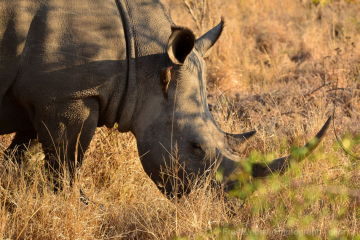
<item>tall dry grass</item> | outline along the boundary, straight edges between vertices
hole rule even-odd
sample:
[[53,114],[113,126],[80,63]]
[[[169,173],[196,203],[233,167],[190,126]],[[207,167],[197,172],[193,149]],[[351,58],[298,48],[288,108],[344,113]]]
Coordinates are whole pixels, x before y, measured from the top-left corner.
[[[177,201],[168,201],[157,189],[155,185],[145,174],[139,160],[134,137],[128,133],[119,133],[114,129],[99,128],[86,154],[80,178],[73,188],[67,187],[60,194],[54,194],[53,189],[46,176],[38,146],[30,146],[21,169],[10,163],[0,167],[0,239],[168,239],[172,238],[207,239],[268,238],[272,239],[305,238],[360,238],[360,170],[357,159],[347,156],[339,146],[331,129],[316,151],[304,162],[295,166],[282,176],[273,176],[264,181],[249,179],[243,182],[238,191],[230,193],[239,197],[221,197],[221,190],[208,187],[195,189],[188,195]],[[271,1],[188,0],[188,5],[193,13],[192,17],[181,0],[169,0],[174,21],[180,25],[191,27],[198,36],[219,22],[221,16],[226,16],[227,26],[208,60],[208,98],[213,107],[213,113],[221,128],[231,132],[241,132],[252,129],[258,130],[256,136],[243,147],[241,154],[255,161],[269,160],[290,153],[292,146],[302,145],[316,133],[335,107],[335,128],[344,146],[355,155],[360,152],[359,139],[360,43],[360,1],[291,0]],[[87,207],[79,201],[79,188],[83,189],[92,202]],[[3,149],[10,144],[12,135],[1,137],[0,142]]]

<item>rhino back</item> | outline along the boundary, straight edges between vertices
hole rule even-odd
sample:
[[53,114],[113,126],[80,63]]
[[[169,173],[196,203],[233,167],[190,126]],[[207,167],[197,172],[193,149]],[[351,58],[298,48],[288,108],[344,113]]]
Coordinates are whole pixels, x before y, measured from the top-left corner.
[[[40,106],[47,102],[50,107],[54,98],[58,102],[93,97],[101,98],[103,110],[110,110],[103,114],[111,118],[110,122],[115,122],[116,108],[124,91],[127,74],[126,47],[124,31],[120,14],[115,2],[111,0],[98,1],[92,0],[79,0],[75,1],[55,0],[42,1],[8,0],[1,3],[2,14],[6,15],[1,21],[1,62],[7,64],[1,64],[0,73],[0,97],[2,101],[6,91],[11,87],[11,92],[28,111],[31,106]],[[11,75],[7,66],[11,66]],[[107,106],[111,101],[112,107]]]
[[39,46],[31,54],[32,56],[37,55],[44,58],[38,60],[49,70],[60,69],[66,67],[84,64],[92,61],[109,60],[124,60],[126,47],[123,28],[119,12],[114,1],[109,0],[105,1],[78,0],[76,1],[49,1],[48,4],[41,6],[33,21],[34,28],[30,28],[29,34],[35,34],[28,36],[31,45]]

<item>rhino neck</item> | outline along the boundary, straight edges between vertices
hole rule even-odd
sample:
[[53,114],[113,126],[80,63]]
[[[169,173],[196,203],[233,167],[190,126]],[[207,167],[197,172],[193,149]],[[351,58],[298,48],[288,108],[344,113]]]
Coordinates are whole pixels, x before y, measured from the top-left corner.
[[129,12],[128,4],[126,0],[115,0],[120,13],[124,29],[126,45],[127,74],[127,77],[125,93],[122,98],[119,109],[117,114],[118,130],[121,132],[126,132],[131,130],[131,124],[137,102],[138,96],[137,82],[136,71],[136,65],[135,58],[136,60],[135,48],[135,44],[133,28],[130,17]]
[[142,111],[143,106],[149,101],[147,93],[156,88],[160,91],[158,74],[167,60],[166,49],[169,37],[171,33],[171,26],[172,22],[170,16],[168,7],[166,3],[150,0],[140,0],[136,1],[126,0],[115,0],[119,9],[123,23],[125,34],[127,50],[127,61],[128,63],[126,93],[122,98],[118,114],[119,132],[130,131],[134,132],[134,125],[137,121],[136,117],[140,115],[136,112]]

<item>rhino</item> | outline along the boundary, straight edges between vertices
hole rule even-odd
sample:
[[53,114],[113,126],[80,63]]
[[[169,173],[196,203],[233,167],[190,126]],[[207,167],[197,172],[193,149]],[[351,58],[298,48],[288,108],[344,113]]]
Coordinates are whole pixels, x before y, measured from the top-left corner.
[[[72,180],[82,163],[84,154],[97,128],[103,126],[111,128],[116,124],[120,132],[132,132],[135,136],[143,169],[163,193],[169,196],[178,194],[169,176],[164,178],[164,168],[171,165],[171,153],[175,148],[179,157],[177,161],[181,167],[178,173],[184,183],[183,192],[188,192],[187,179],[204,174],[210,167],[217,166],[223,170],[223,180],[230,190],[233,183],[228,177],[244,170],[240,163],[247,160],[239,157],[232,149],[255,133],[231,134],[220,129],[209,111],[206,95],[206,67],[205,58],[222,33],[225,23],[225,19],[198,39],[190,29],[175,25],[171,18],[168,5],[163,0],[78,0],[74,1],[56,0],[1,0],[0,5],[0,134],[17,133],[7,151],[15,151],[15,156],[19,156],[31,139],[38,139],[46,156],[45,161],[50,173],[61,172],[61,164],[66,164]],[[267,176],[275,172],[283,172],[288,168],[290,159],[302,160],[319,144],[329,126],[330,118],[316,136],[316,142],[312,141],[304,147],[301,156],[294,154],[265,163],[251,163],[250,173],[255,178]],[[21,164],[20,157],[15,158]]]

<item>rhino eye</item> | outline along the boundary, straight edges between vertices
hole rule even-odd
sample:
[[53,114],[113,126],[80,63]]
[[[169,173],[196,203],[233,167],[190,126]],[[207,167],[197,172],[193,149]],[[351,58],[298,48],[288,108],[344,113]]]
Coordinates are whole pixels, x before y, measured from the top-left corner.
[[198,143],[193,142],[192,141],[191,146],[196,149],[201,149],[201,145]]
[[201,155],[205,153],[204,152],[200,144],[198,143],[193,143],[195,142],[191,143],[191,145],[193,149],[195,154]]

